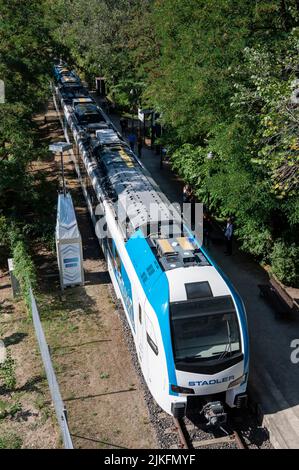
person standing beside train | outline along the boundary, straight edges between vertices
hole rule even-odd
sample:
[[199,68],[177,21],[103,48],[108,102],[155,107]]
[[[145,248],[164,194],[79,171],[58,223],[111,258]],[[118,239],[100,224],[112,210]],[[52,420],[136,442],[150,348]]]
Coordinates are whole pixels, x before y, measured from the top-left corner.
[[233,234],[234,230],[233,221],[231,217],[230,216],[227,220],[227,223],[224,234],[226,242],[226,249],[225,254],[230,255],[232,255],[232,248]]
[[187,183],[183,188],[183,202],[185,203],[190,202],[191,190],[190,186]]
[[134,152],[135,148],[136,140],[136,136],[133,130],[132,130],[128,136],[128,139],[131,150]]
[[203,215],[203,245],[207,247],[208,248],[210,247],[211,233],[213,228],[212,225],[211,219],[208,213],[205,212]]
[[138,156],[140,159],[142,156],[143,140],[143,138],[140,132],[138,134],[137,140]]
[[127,125],[127,120],[125,118],[121,117],[120,122],[121,129],[122,135],[126,135],[127,131],[128,123]]

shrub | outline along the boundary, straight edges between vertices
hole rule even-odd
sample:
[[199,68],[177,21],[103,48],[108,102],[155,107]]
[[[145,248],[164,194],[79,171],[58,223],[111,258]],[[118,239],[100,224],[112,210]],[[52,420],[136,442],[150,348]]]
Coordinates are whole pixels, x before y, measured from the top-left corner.
[[18,240],[13,247],[13,254],[15,274],[20,284],[23,296],[27,306],[30,312],[30,307],[31,303],[29,293],[30,286],[33,290],[36,285],[36,274],[34,265],[32,260],[26,249],[25,244],[22,240]]
[[0,219],[0,244],[4,244],[4,246],[7,242],[8,234],[8,224],[6,218],[3,216],[1,216]]
[[269,229],[260,225],[254,221],[249,219],[242,224],[236,231],[236,234],[242,242],[241,248],[246,252],[248,252],[260,259],[266,261],[271,251],[271,247],[272,243],[271,234]]
[[19,402],[15,402],[11,404],[0,400],[0,419],[3,419],[7,417],[7,416],[14,417],[18,412],[22,410],[21,404]]
[[280,281],[287,285],[292,286],[298,286],[299,278],[299,247],[294,244],[290,245],[286,245],[284,241],[279,240],[275,242],[270,258],[271,264],[271,269],[273,273]]
[[0,365],[0,378],[6,388],[10,389],[10,390],[15,388],[16,383],[15,366],[15,362],[13,358],[11,356],[9,352],[8,352],[6,360],[1,364]]

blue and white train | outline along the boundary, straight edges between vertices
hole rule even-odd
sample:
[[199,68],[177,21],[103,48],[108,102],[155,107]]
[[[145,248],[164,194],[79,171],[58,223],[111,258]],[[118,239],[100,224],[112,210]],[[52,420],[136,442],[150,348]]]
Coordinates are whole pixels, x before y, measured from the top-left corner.
[[[211,424],[224,423],[226,415],[223,404],[231,407],[241,407],[245,405],[249,362],[248,334],[246,315],[242,301],[229,281],[211,259],[177,213],[168,211],[169,203],[136,156],[132,152],[103,111],[86,92],[77,77],[76,87],[72,79],[70,84],[61,82],[59,70],[55,67],[56,93],[76,146],[75,163],[92,219],[97,228],[98,237],[107,261],[109,273],[117,296],[121,301],[132,332],[141,369],[151,394],[162,409],[176,417],[184,416],[196,397],[205,400],[205,416]],[[153,215],[152,207],[158,208]]]

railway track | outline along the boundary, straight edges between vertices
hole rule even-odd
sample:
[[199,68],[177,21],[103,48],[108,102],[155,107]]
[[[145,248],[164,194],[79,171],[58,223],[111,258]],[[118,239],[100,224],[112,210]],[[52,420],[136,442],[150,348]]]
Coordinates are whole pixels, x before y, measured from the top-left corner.
[[226,447],[231,448],[244,449],[246,448],[239,434],[236,430],[231,429],[227,430],[223,429],[223,436],[215,437],[211,437],[210,433],[206,436],[201,438],[197,437],[192,437],[191,433],[188,430],[188,426],[183,419],[173,418],[175,428],[179,437],[180,447],[186,449],[215,448],[221,448]]

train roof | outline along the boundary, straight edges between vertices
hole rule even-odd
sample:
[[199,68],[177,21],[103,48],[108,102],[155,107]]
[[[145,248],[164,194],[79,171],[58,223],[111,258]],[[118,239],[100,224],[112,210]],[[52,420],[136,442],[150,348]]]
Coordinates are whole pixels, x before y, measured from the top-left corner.
[[226,283],[220,274],[215,270],[214,266],[208,265],[203,265],[201,266],[191,266],[186,269],[180,268],[165,272],[169,282],[169,288],[170,302],[178,302],[196,299],[205,299],[232,295]]
[[103,145],[111,145],[120,144],[118,145],[124,144],[124,143],[116,133],[116,132],[111,129],[101,129],[97,131],[96,132],[96,137],[100,144]]
[[87,101],[82,101],[77,104],[76,105],[74,109],[75,109],[76,114],[82,115],[80,114],[95,113],[100,113],[100,111],[95,102],[90,101],[86,102]]
[[[180,237],[184,231],[182,216],[169,202],[151,179],[146,175],[146,171],[127,144],[118,133],[108,126],[101,109],[95,104],[84,99],[73,107],[74,114],[79,118],[78,124],[82,127],[81,123],[87,115],[99,115],[104,122],[87,123],[82,126],[90,136],[89,143],[89,149],[97,161],[97,173],[95,177],[99,178],[99,183],[113,206],[121,231],[125,239],[129,239],[139,228],[149,240]],[[183,250],[182,239],[177,245],[177,250],[172,254],[177,256],[177,265],[185,266],[187,262]],[[161,256],[160,262],[165,270],[172,269],[174,264],[167,255]],[[200,255],[194,256],[190,254],[190,263],[198,264],[204,262]]]
[[[94,99],[89,96],[87,90],[85,90],[86,92],[87,93],[82,96],[78,96],[74,98],[72,103],[73,107],[74,107],[79,104],[90,103],[95,103]],[[84,91],[84,88],[83,89]]]
[[198,248],[193,237],[189,236],[175,236],[171,238],[162,238],[158,236],[149,240],[150,245],[159,260],[161,266],[163,267],[164,271],[169,271],[180,268],[202,266],[211,266],[203,254]]
[[96,104],[95,102],[81,102],[77,104],[74,107],[75,114],[79,120],[83,120],[91,118],[96,120],[91,121],[93,122],[102,122],[100,121],[106,122],[104,117],[100,109]]
[[69,86],[65,87],[63,86],[59,88],[59,91],[62,99],[68,104],[72,104],[74,100],[87,98],[86,97],[88,96],[88,92],[79,84],[72,84],[75,86]]
[[127,145],[113,129],[97,130],[96,135],[98,144],[94,144],[93,150],[98,149],[94,153],[98,159],[103,179],[109,182],[109,187],[113,196],[113,201],[118,222],[124,237],[128,239],[140,231],[147,240],[148,245],[163,271],[170,271],[178,268],[210,266],[210,263],[199,248],[191,234],[186,230],[182,216],[163,196],[159,188],[154,186],[145,174],[143,169],[138,161]]
[[[121,227],[128,237],[135,232],[138,228],[142,229],[144,233],[148,234],[148,226],[150,225],[153,232],[157,232],[172,223],[172,226],[175,217],[179,226],[179,220],[170,210],[168,206],[158,190],[154,188],[148,178],[144,174],[140,165],[132,153],[124,142],[118,142],[120,145],[106,146],[100,150],[99,157],[101,164],[105,171],[105,176],[109,181],[117,200],[118,211],[125,216],[118,219]],[[107,135],[111,141],[113,137],[116,142],[120,140],[115,132],[111,131]],[[100,131],[96,135],[101,136]]]

